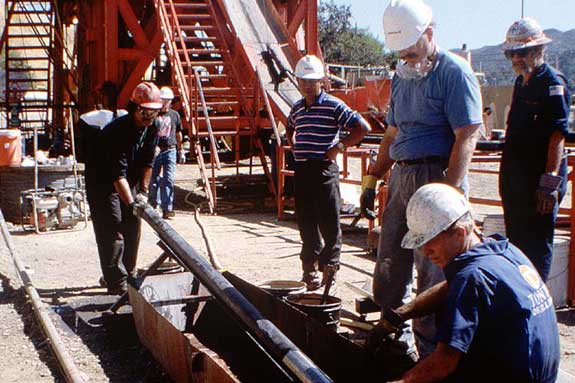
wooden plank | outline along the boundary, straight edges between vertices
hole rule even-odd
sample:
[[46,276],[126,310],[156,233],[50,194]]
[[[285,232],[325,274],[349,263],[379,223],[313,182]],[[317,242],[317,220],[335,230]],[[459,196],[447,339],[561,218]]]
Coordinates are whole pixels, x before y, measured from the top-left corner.
[[147,300],[177,299],[189,296],[193,276],[189,272],[167,275],[147,277],[139,291],[129,286],[129,294],[133,312],[134,320],[139,338],[175,382],[222,383],[235,383],[239,382],[223,361],[213,352],[206,347],[196,338],[192,335],[183,333],[187,322],[186,313],[183,304],[152,306]]

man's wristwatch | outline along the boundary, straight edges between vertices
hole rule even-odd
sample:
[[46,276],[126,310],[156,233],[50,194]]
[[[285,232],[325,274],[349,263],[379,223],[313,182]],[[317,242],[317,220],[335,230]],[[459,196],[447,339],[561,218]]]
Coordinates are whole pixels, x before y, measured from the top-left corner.
[[336,146],[338,148],[339,152],[344,152],[346,148],[345,144],[344,143],[340,141]]

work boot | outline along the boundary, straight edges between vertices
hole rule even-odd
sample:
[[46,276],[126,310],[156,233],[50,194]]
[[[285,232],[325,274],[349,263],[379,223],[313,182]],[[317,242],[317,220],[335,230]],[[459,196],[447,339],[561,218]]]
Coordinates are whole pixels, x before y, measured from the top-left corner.
[[121,282],[115,285],[111,286],[107,283],[103,276],[99,278],[99,284],[102,288],[106,288],[107,290],[107,294],[110,295],[121,295],[126,292],[127,292],[127,286],[126,282]]
[[163,219],[167,220],[171,219],[175,217],[175,212],[172,210],[167,210],[163,212]]
[[125,282],[117,285],[107,287],[107,294],[110,295],[122,295],[127,292],[127,285]]
[[316,290],[321,287],[320,286],[320,282],[319,274],[317,271],[313,270],[314,271],[304,271],[303,273],[302,280],[306,285],[307,290],[310,291]]

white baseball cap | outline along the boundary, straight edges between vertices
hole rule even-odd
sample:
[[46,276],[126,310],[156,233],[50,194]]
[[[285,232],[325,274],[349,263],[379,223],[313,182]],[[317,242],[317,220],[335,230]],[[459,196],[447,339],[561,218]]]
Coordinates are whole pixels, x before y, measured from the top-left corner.
[[325,76],[325,72],[324,65],[318,57],[314,55],[306,55],[299,60],[296,66],[295,70],[295,74],[297,78],[309,80],[322,80]]

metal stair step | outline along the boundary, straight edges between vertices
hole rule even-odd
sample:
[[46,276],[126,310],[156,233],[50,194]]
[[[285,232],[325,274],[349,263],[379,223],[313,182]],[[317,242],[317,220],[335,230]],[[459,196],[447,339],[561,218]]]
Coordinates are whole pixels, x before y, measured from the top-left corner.
[[42,23],[35,22],[29,23],[31,22],[23,23],[20,22],[16,23],[12,23],[8,24],[8,27],[50,27],[51,25],[51,23],[46,23],[42,22]]
[[202,8],[206,8],[209,6],[205,3],[188,3],[190,2],[183,3],[179,3],[175,2],[173,3],[176,8],[186,8],[191,9],[189,8],[195,9]]
[[6,61],[34,61],[43,60],[48,61],[48,57],[47,56],[45,57],[8,57],[7,56]]
[[208,107],[211,106],[234,106],[239,105],[239,101],[235,100],[237,101],[207,101],[206,104]]
[[[198,36],[194,36],[192,37],[185,37],[183,38],[184,42],[189,43],[197,42],[216,41],[218,40],[218,38],[213,36],[208,36],[202,37]],[[175,37],[175,42],[180,42],[180,38],[179,37]]]
[[19,46],[21,45],[16,46],[12,46],[8,45],[8,50],[29,50],[40,49],[45,50],[46,48],[46,47],[41,45],[39,46]]
[[220,60],[208,61],[199,61],[193,60],[193,56],[190,61],[191,66],[202,66],[206,67],[215,66],[222,66],[226,63],[225,62]]
[[180,29],[185,30],[194,31],[198,31],[215,30],[215,26],[211,25],[180,25]]
[[226,78],[230,77],[226,74],[200,74],[199,77],[203,79],[207,79],[222,78]]
[[49,39],[51,35],[45,34],[10,34],[9,32],[8,37],[9,38],[21,38],[25,39],[32,38],[44,38]]
[[[208,20],[212,18],[213,17],[209,14],[177,14],[177,19],[180,21],[199,20]],[[170,18],[174,18],[172,14],[168,14],[169,19]]]
[[185,49],[187,50],[182,49],[178,49],[178,53],[181,55],[185,54],[186,51],[189,55],[195,54],[199,55],[216,54],[221,55],[224,51],[225,50],[214,48],[216,49]]
[[48,70],[48,68],[23,68],[19,67],[17,68],[8,68],[9,72],[47,72]]

